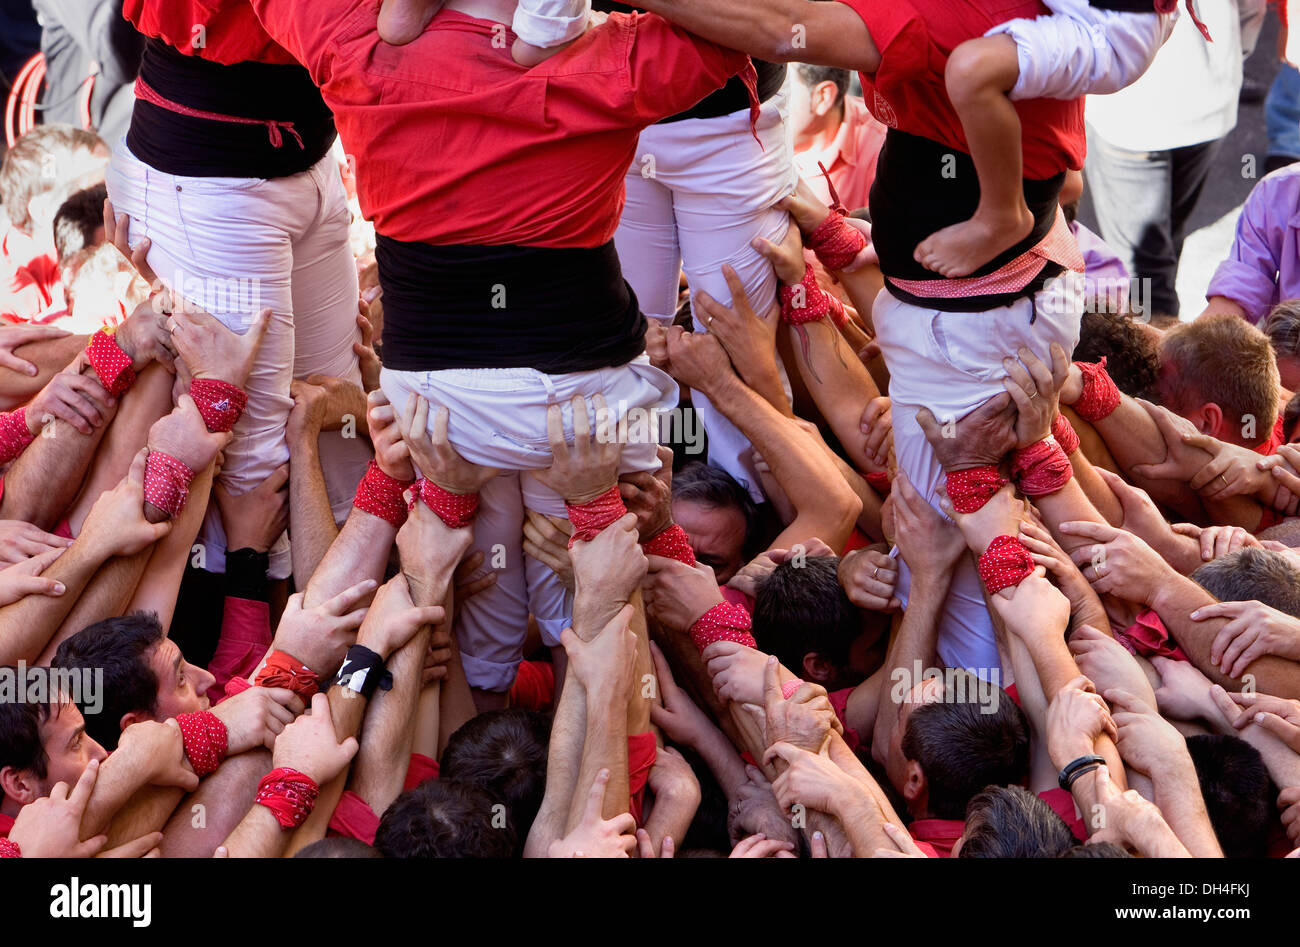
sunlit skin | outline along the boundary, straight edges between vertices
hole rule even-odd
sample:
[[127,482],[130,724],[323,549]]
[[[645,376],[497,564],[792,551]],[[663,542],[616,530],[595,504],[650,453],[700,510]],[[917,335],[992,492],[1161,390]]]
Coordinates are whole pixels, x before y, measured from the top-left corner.
[[215,683],[215,677],[206,670],[186,662],[176,643],[165,637],[148,655],[149,664],[158,678],[159,685],[153,720],[164,721],[180,714],[208,710],[210,702],[205,692]]
[[85,732],[85,720],[76,705],[70,702],[60,702],[52,706],[50,716],[40,724],[38,732],[47,758],[44,778],[33,779],[34,791],[24,794],[27,798],[18,798],[7,791],[0,807],[0,813],[15,817],[23,805],[48,795],[52,787],[59,782],[74,785],[92,759],[102,761],[108,757],[108,752]]
[[744,564],[743,554],[746,536],[746,521],[740,510],[734,507],[712,507],[692,501],[673,500],[673,520],[685,530],[697,560],[711,567],[719,584],[726,583]]

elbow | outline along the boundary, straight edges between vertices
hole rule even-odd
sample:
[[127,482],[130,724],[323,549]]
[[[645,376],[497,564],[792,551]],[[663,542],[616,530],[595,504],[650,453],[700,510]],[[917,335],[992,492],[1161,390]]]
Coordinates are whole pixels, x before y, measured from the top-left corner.
[[807,57],[807,45],[808,18],[802,11],[811,5],[803,0],[782,0],[769,10],[760,27],[761,37],[759,48],[755,52],[758,58],[777,63],[799,62]]

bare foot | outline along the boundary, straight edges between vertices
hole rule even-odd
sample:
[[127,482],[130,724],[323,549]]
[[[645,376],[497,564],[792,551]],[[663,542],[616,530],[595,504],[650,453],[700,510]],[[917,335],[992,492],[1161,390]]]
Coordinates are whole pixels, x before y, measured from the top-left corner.
[[930,270],[949,278],[954,278],[967,276],[1015,245],[1029,235],[1033,228],[1034,218],[1023,204],[1009,215],[976,213],[970,220],[947,227],[933,234],[918,245],[913,258]]
[[570,46],[574,40],[552,47],[538,47],[517,38],[511,49],[513,61],[526,68],[531,68],[545,61]]
[[418,38],[441,6],[443,0],[383,0],[378,18],[377,27],[380,38],[391,45],[405,45]]

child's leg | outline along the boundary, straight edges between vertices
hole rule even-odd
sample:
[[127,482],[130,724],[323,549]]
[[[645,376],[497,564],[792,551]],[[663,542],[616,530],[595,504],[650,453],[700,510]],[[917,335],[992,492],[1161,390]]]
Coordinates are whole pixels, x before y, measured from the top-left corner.
[[423,31],[442,4],[443,0],[383,0],[378,18],[377,29],[382,40],[393,45],[405,45],[415,40]]
[[512,26],[517,38],[512,47],[512,55],[516,63],[530,68],[560,52],[585,32],[591,14],[591,0],[521,0],[515,12]]
[[1020,120],[1007,94],[1017,81],[1019,70],[1016,43],[1007,35],[997,35],[965,41],[953,51],[944,72],[949,96],[963,126],[978,177],[981,197],[975,215],[968,221],[939,230],[918,246],[914,258],[930,269],[950,278],[968,275],[1026,237],[1033,228],[1033,218],[1023,198]]

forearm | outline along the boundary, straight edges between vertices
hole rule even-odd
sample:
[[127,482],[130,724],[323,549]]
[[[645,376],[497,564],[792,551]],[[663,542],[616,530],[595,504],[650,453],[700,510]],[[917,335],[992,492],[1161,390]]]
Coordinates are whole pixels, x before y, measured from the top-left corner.
[[0,519],[17,520],[31,523],[47,531],[53,529],[75,500],[92,461],[109,426],[105,424],[95,428],[90,435],[83,434],[62,420],[54,420],[49,427],[30,444],[4,475],[4,492],[0,502]]
[[819,321],[787,327],[792,352],[799,372],[809,393],[833,432],[850,457],[859,458],[864,456],[867,437],[861,430],[860,422],[867,404],[880,393],[873,379],[827,317]]
[[684,839],[696,814],[701,798],[699,785],[681,785],[674,793],[655,796],[653,806],[644,826],[651,839],[654,851],[660,851],[664,838],[669,837],[678,845]]
[[1177,837],[1195,858],[1222,858],[1223,854],[1207,812],[1194,766],[1190,756],[1185,754],[1185,759],[1161,772],[1151,774],[1155,797],[1154,802]]
[[798,510],[796,521],[782,533],[776,543],[785,547],[813,537],[822,538],[833,550],[843,547],[861,510],[861,502],[848,486],[832,462],[793,421],[785,418],[733,375],[721,381],[708,393],[716,406],[754,445]]
[[230,858],[277,858],[286,852],[292,834],[283,829],[273,813],[265,806],[254,803],[244,818],[223,843]]
[[54,633],[43,645],[40,657],[41,662],[48,663],[61,643],[87,626],[104,619],[124,614],[150,560],[152,549],[146,549],[129,557],[115,557],[103,564],[85,586],[72,608],[60,620]]
[[128,613],[143,610],[156,612],[163,629],[170,629],[181,582],[207,509],[213,480],[214,465],[210,464],[205,470],[199,472],[191,482],[185,507],[173,523],[171,531],[148,552],[148,562],[127,608]]
[[49,382],[52,377],[67,366],[86,347],[89,335],[71,335],[61,338],[34,341],[14,348],[13,355],[37,366],[38,373],[32,377],[12,370],[0,370],[0,411],[12,411],[27,403]]
[[[607,687],[586,692],[586,728],[576,786],[585,787],[592,785],[601,769],[609,769],[610,777],[606,789],[602,815],[606,820],[628,811],[630,802],[625,695],[602,693]],[[586,800],[584,792],[575,792],[569,810],[566,832],[571,831],[581,822]]]
[[292,531],[292,563],[295,585],[299,588],[307,588],[318,567],[339,535],[327,492],[316,440],[305,438],[291,446],[289,496]]
[[[325,837],[329,822],[347,784],[349,768],[344,766],[343,771],[331,781],[319,787],[319,794],[314,808],[303,824],[293,831],[282,849],[287,856],[291,857],[302,848]],[[335,734],[340,741],[357,736],[366,713],[368,701],[360,695],[345,688],[331,688],[329,692],[329,707]],[[235,858],[235,852],[231,849],[231,856]],[[263,808],[255,804],[254,809]]]
[[369,577],[381,585],[397,531],[390,523],[354,507],[345,524],[311,577],[306,589],[304,608],[311,608]]
[[83,537],[67,549],[42,575],[64,584],[65,592],[60,596],[30,595],[0,609],[0,665],[15,665],[21,659],[33,665],[58,631],[60,624],[71,611],[106,557],[103,547],[92,537]]
[[933,667],[936,655],[938,626],[953,574],[949,570],[938,575],[914,572],[908,605],[896,634],[892,638],[884,666],[890,670],[880,687],[887,688],[887,697],[881,697],[878,701],[872,737],[872,755],[882,764],[901,711],[901,705],[910,692],[916,667],[925,668]]
[[552,842],[567,834],[569,813],[578,781],[586,719],[586,691],[580,681],[570,675],[563,688],[554,718],[548,750],[547,775],[543,800],[526,842],[524,856],[531,858],[546,857]]

